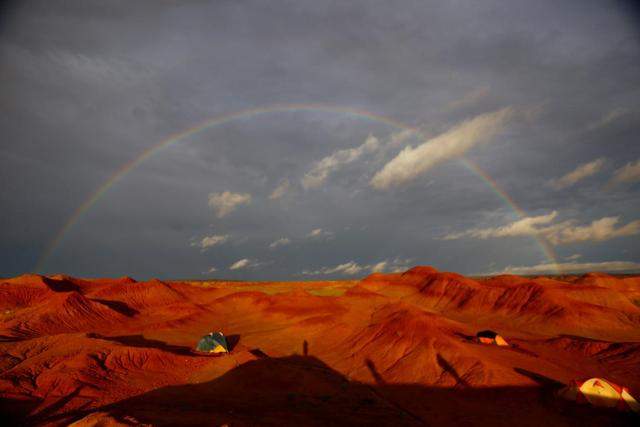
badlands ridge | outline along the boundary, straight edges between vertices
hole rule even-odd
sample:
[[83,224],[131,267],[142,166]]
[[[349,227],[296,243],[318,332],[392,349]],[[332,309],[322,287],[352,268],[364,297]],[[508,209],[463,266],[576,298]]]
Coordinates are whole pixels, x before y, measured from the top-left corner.
[[[70,277],[28,275],[0,281],[0,417],[15,425],[229,425],[460,425],[469,426],[552,425],[640,425],[636,414],[596,408],[558,399],[556,391],[573,380],[600,377],[629,388],[634,397],[640,396],[640,276],[614,276],[596,273],[579,276],[537,277],[500,276],[474,279],[425,267],[416,267],[404,273],[374,274],[361,280],[324,282],[201,282],[119,279],[78,279]],[[230,354],[215,357],[192,352],[199,339],[210,331],[222,331],[228,339]],[[495,330],[511,344],[507,347],[479,344],[475,338],[477,331]]]

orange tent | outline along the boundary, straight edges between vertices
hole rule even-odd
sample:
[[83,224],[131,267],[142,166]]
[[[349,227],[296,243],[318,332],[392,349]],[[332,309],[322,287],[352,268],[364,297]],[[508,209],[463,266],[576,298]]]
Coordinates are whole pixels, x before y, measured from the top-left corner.
[[477,332],[476,337],[478,342],[484,344],[488,344],[502,346],[509,346],[508,342],[501,336],[495,332],[488,330]]
[[627,388],[623,387],[601,378],[593,378],[582,381],[575,380],[558,392],[559,396],[569,400],[573,400],[579,403],[588,403],[597,407],[613,408],[628,411],[640,412],[640,405],[629,392]]

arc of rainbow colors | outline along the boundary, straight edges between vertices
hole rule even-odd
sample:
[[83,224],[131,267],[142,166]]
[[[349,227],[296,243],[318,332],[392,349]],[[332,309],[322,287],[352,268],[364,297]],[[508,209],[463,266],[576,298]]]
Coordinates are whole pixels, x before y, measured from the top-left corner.
[[[73,213],[49,244],[36,264],[35,271],[41,271],[48,259],[64,239],[67,234],[79,220],[115,184],[156,153],[169,146],[207,129],[239,119],[244,119],[265,114],[306,111],[311,112],[321,112],[337,114],[344,114],[386,124],[397,129],[409,131],[421,137],[425,137],[420,129],[388,117],[364,110],[348,107],[313,103],[311,104],[276,104],[227,113],[206,120],[184,130],[171,134],[158,143],[145,150],[135,158],[123,165],[90,195]],[[462,158],[461,163],[473,173],[479,176],[497,196],[513,210],[520,219],[527,215],[506,192],[484,171],[477,165],[469,160]],[[545,257],[558,268],[555,252],[548,242],[541,236],[534,236]]]
[[[465,158],[460,159],[467,168],[479,176],[501,199],[507,203],[520,219],[525,218],[527,215],[525,211],[502,189],[496,181],[476,164]],[[559,265],[556,254],[554,249],[547,239],[540,235],[533,235],[543,253],[550,263],[555,266],[556,274],[562,274],[563,272]]]

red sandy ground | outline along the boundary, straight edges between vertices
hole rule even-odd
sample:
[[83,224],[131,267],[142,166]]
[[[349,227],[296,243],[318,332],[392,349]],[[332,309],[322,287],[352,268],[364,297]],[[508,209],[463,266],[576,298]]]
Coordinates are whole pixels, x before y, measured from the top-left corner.
[[[640,397],[640,277],[593,274],[555,278],[504,276],[475,280],[452,273],[441,273],[429,267],[417,267],[401,274],[375,274],[360,281],[265,283],[135,281],[129,278],[85,280],[62,276],[45,277],[32,275],[0,281],[0,418],[4,425],[101,425],[457,425],[461,426],[562,425],[640,425],[638,415],[598,410],[555,398],[554,391],[571,380],[599,376],[630,388],[632,395]],[[218,358],[190,352],[203,334],[221,329],[229,338],[232,353]],[[507,348],[477,344],[470,338],[481,329],[495,329],[513,345]]]

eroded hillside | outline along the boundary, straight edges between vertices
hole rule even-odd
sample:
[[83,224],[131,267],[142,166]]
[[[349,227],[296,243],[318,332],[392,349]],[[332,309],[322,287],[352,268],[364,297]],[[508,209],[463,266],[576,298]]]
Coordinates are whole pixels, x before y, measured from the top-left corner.
[[[251,283],[136,281],[130,278],[89,280],[60,276],[48,277],[29,275],[0,282],[0,410],[16,424],[43,425],[149,424],[156,425],[437,425],[513,425],[514,419],[521,425],[625,425],[639,421],[634,415],[593,409],[560,401],[553,392],[571,380],[599,376],[628,387],[637,397],[640,393],[640,277],[594,274],[558,278],[501,276],[477,280],[420,266],[400,274],[375,274],[360,281]],[[199,338],[211,331],[223,331],[232,352],[216,358],[191,352]],[[478,344],[473,337],[483,328],[499,332],[512,346],[504,347]]]

